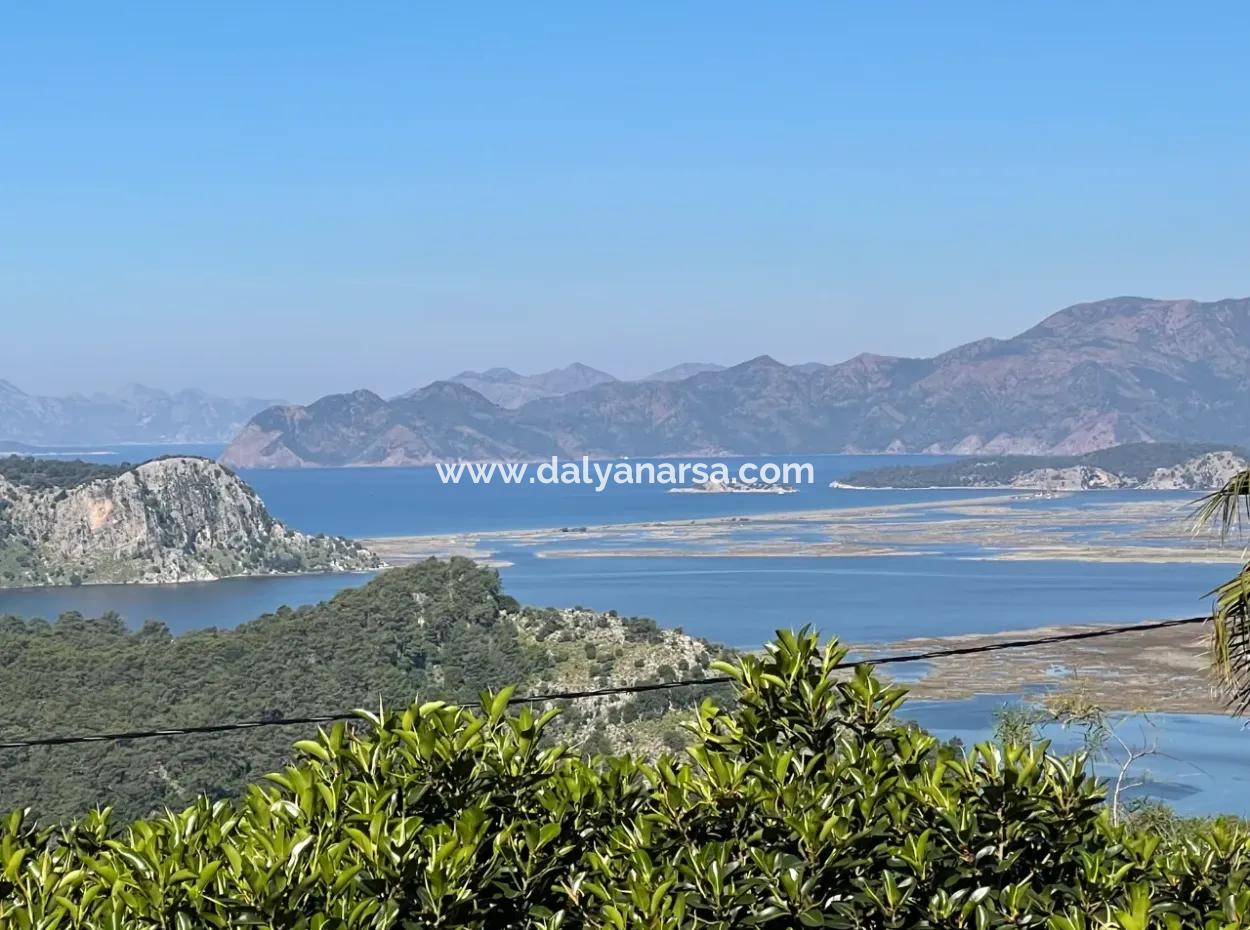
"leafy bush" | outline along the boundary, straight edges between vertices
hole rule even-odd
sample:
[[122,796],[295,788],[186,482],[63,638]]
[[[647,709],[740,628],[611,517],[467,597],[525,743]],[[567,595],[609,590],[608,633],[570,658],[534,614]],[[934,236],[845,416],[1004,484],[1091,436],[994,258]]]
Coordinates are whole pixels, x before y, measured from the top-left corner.
[[738,702],[733,714],[705,701],[684,759],[580,758],[540,739],[555,711],[507,713],[508,691],[484,696],[478,713],[433,703],[363,718],[360,728],[337,727],[296,745],[303,759],[235,801],[208,801],[118,830],[107,810],[59,831],[42,831],[16,812],[0,830],[0,926],[7,928],[218,928],[248,926],[318,930],[368,928],[584,928],[598,930],[758,927],[906,928],[1037,927],[1052,930],[1246,927],[1250,909],[1250,835],[1223,827],[1169,842],[1111,826],[1083,759],[1051,756],[1045,746],[979,747],[964,757],[894,718],[904,691],[884,685],[862,668],[850,679],[833,670],[846,651],[805,635],[782,635],[763,658],[747,657],[723,669],[735,679]]

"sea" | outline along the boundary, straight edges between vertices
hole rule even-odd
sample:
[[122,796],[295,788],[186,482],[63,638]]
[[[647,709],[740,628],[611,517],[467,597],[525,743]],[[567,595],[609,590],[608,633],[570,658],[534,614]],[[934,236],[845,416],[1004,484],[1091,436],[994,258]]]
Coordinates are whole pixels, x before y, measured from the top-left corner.
[[[779,629],[807,626],[852,643],[888,642],[910,637],[1001,631],[1064,623],[1110,623],[1203,613],[1209,606],[1204,596],[1232,570],[1228,564],[970,560],[963,551],[870,557],[644,557],[544,558],[520,546],[496,552],[505,589],[523,603],[539,606],[584,606],[655,619],[659,624],[739,648],[759,648]],[[611,485],[602,491],[571,485],[444,485],[432,467],[241,471],[276,516],[298,530],[361,537],[557,528],[934,501],[987,496],[987,491],[834,489],[828,484],[863,468],[942,461],[941,457],[811,455],[816,481],[793,494],[669,494],[663,486]],[[50,618],[71,610],[91,617],[114,610],[135,626],[157,618],[176,632],[238,624],[280,607],[319,602],[368,579],[362,574],[322,574],[169,585],[96,585],[0,590],[0,614]],[[1120,721],[1120,733],[1159,751],[1135,767],[1136,794],[1159,798],[1186,814],[1233,813],[1250,816],[1250,734],[1234,716],[1154,714]],[[975,743],[991,734],[995,712],[1018,697],[988,694],[961,701],[911,701],[905,712],[938,735]],[[63,454],[101,462],[139,461],[162,454],[218,455],[220,445],[155,446],[126,445],[67,450]],[[1078,735],[1055,727],[1045,733],[1061,749],[1075,748]],[[1117,491],[1076,497],[1092,507]],[[595,546],[593,537],[578,541],[579,549]],[[1114,760],[1099,763],[1109,774]]]

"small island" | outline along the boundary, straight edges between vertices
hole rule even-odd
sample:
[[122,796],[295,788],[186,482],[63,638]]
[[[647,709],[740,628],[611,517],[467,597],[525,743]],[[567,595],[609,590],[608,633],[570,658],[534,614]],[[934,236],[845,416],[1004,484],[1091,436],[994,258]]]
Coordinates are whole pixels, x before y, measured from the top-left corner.
[[771,483],[759,481],[744,481],[733,479],[725,480],[712,479],[689,486],[670,489],[668,493],[759,493],[782,494],[795,493],[798,489],[792,485],[781,483]]

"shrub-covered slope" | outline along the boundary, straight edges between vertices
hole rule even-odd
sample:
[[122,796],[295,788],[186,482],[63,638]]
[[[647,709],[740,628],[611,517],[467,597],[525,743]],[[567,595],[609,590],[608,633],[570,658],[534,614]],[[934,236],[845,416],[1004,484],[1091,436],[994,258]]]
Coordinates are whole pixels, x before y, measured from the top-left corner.
[[0,831],[0,925],[9,928],[335,928],[531,928],[535,930],[702,930],[706,928],[1047,928],[1053,930],[1246,927],[1250,910],[1250,836],[1218,826],[1192,839],[1167,842],[1112,826],[1080,758],[1051,757],[1044,746],[980,747],[963,757],[894,718],[903,694],[861,670],[851,679],[834,677],[842,649],[819,650],[813,638],[783,636],[764,659],[748,657],[728,669],[738,683],[738,708],[731,714],[708,701],[700,710],[686,758],[662,757],[651,766],[623,756],[588,761],[539,739],[555,711],[507,713],[508,691],[484,698],[479,713],[432,703],[369,717],[362,732],[339,726],[298,744],[303,760],[253,787],[240,802],[200,800],[189,808],[125,827],[104,813],[56,833],[41,832],[16,813]]
[[[230,630],[206,630],[174,636],[158,622],[131,633],[117,616],[89,620],[72,614],[51,623],[0,618],[0,730],[7,738],[210,724],[230,720],[318,715],[357,707],[404,706],[419,694],[475,700],[481,689],[510,681],[534,691],[698,677],[720,653],[716,648],[645,620],[607,616],[587,611],[522,608],[502,592],[497,572],[456,557],[390,570],[321,604],[281,610]],[[0,810],[31,805],[46,816],[67,817],[108,802],[128,817],[187,803],[198,794],[225,798],[284,762],[300,730],[271,728],[195,739],[155,740],[0,753]],[[675,728],[668,709],[689,706],[696,696],[674,692],[605,698],[579,704],[561,720],[562,736],[583,748],[632,747],[658,752]]]

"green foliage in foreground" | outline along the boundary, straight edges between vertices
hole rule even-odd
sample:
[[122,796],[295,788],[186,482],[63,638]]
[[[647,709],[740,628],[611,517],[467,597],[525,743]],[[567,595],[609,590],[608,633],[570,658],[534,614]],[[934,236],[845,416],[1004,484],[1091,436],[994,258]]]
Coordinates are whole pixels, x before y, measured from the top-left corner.
[[0,926],[7,928],[357,928],[600,928],[604,930],[749,927],[950,928],[1042,927],[1051,930],[1245,927],[1250,919],[1250,833],[1223,829],[1169,842],[1111,826],[1099,790],[1079,759],[1054,757],[1043,746],[979,747],[961,756],[894,718],[903,694],[862,669],[849,680],[832,670],[845,650],[819,647],[814,637],[782,635],[763,658],[747,657],[726,668],[737,682],[738,702],[732,715],[707,701],[700,709],[687,757],[645,764],[623,756],[587,761],[538,739],[553,714],[507,713],[508,692],[484,697],[478,713],[434,703],[369,718],[361,731],[338,727],[297,745],[304,759],[235,801],[208,801],[118,830],[106,812],[49,835],[13,815],[0,836]]

